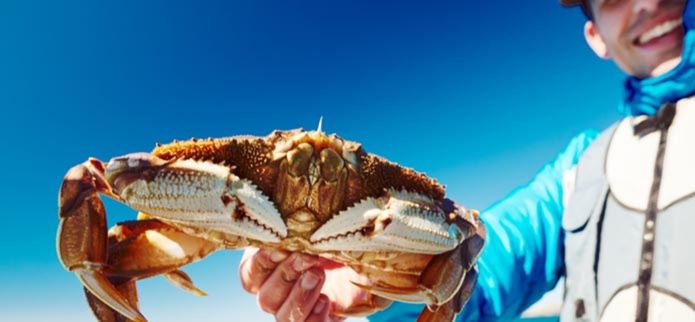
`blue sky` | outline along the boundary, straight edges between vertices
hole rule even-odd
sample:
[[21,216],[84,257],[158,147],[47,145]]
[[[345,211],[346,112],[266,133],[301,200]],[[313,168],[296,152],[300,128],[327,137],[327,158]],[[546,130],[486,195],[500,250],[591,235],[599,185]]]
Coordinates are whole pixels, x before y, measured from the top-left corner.
[[[583,18],[579,10],[562,10],[555,1],[404,1],[214,1],[188,3],[180,1],[70,1],[0,1],[0,92],[3,182],[0,209],[4,229],[0,235],[0,319],[8,321],[91,321],[78,281],[58,264],[55,249],[57,192],[65,170],[91,156],[105,160],[125,153],[151,150],[155,142],[243,134],[265,135],[275,129],[314,128],[322,115],[325,130],[362,143],[367,150],[429,174],[447,185],[450,197],[470,207],[482,209],[526,181],[577,133],[588,128],[601,129],[620,117],[616,109],[623,76],[611,63],[598,60],[588,49],[581,34]],[[171,287],[161,277],[140,282],[142,310],[152,321],[186,321],[205,316],[211,322],[268,318],[255,307],[255,299],[242,291],[236,273],[240,252],[223,252],[185,269],[210,296],[201,300]],[[133,217],[134,212],[109,200],[107,207],[110,224]]]

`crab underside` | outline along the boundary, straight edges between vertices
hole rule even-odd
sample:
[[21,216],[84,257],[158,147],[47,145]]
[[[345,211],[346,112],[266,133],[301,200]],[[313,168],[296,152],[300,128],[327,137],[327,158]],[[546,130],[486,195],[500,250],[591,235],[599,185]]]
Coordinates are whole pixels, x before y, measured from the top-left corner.
[[[474,262],[483,247],[485,232],[475,211],[467,210],[444,197],[444,187],[426,176],[366,152],[359,144],[319,131],[298,130],[276,131],[265,137],[237,137],[186,141],[157,146],[151,153],[137,153],[115,158],[106,163],[91,158],[69,170],[62,184],[59,199],[58,253],[64,267],[75,273],[84,286],[89,305],[100,321],[146,321],[139,311],[135,280],[161,274],[177,286],[198,295],[205,295],[180,268],[217,250],[250,247],[281,249],[318,255],[349,266],[362,277],[358,285],[371,294],[366,304],[336,314],[348,316],[364,315],[383,308],[384,299],[427,304],[418,321],[451,321],[465,303],[477,280]],[[121,223],[107,231],[105,212],[100,193],[140,211],[139,220]]]

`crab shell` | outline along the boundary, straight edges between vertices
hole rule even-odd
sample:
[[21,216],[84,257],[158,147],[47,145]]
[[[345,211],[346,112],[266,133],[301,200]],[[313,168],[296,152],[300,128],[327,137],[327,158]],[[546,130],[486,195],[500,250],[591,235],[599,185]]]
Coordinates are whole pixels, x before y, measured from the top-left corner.
[[[215,250],[249,247],[280,249],[318,255],[349,266],[362,277],[357,285],[372,293],[374,304],[379,297],[391,300],[428,304],[420,317],[420,321],[445,321],[453,319],[470,294],[475,282],[474,262],[481,250],[485,236],[476,212],[467,210],[445,198],[445,188],[429,177],[366,152],[359,144],[319,131],[298,130],[276,131],[265,137],[238,136],[230,138],[182,141],[159,146],[151,153],[137,153],[115,158],[105,164],[93,158],[69,171],[61,189],[58,250],[63,266],[76,273],[86,288],[89,302],[99,319],[105,322],[105,312],[117,313],[133,320],[145,320],[137,309],[134,280],[162,274],[178,285],[195,293],[199,291],[179,267],[202,258]],[[143,213],[147,220],[121,224],[105,234],[103,206],[96,193],[106,194]],[[382,308],[375,305],[336,314],[363,315]]]

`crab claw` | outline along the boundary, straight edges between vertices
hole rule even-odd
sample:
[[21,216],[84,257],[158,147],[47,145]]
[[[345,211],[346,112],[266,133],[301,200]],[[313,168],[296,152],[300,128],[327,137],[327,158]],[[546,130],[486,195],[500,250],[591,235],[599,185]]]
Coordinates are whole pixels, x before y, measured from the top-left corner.
[[157,218],[183,224],[194,224],[198,227],[205,227],[225,233],[270,243],[276,243],[287,234],[287,228],[274,204],[256,187],[248,180],[241,179],[232,173],[230,167],[204,161],[188,160],[165,160],[146,153],[135,153],[112,159],[106,167],[105,177],[124,201],[133,208]]
[[420,194],[404,191],[388,190],[385,196],[381,198],[368,198],[341,212],[326,223],[309,238],[317,249],[331,251],[337,250],[354,251],[393,251],[426,254],[437,254],[454,249],[463,238],[463,232],[459,230],[457,226],[447,222],[447,216],[434,203],[430,198]]

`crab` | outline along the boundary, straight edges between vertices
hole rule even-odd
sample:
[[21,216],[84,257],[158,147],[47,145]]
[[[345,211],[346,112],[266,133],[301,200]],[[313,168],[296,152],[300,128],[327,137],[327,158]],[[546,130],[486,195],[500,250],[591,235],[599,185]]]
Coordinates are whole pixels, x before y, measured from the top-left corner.
[[[71,168],[64,177],[59,196],[59,226],[57,236],[57,250],[62,266],[75,274],[84,287],[87,301],[99,321],[147,321],[139,310],[135,281],[161,274],[178,287],[198,295],[205,295],[180,268],[218,250],[251,247],[286,250],[317,255],[352,268],[361,278],[353,283],[369,293],[367,304],[334,314],[345,316],[365,315],[380,309],[391,300],[426,304],[417,321],[452,321],[470,296],[476,281],[475,261],[484,245],[485,231],[476,211],[467,209],[446,198],[444,187],[425,175],[367,152],[359,144],[319,130],[311,131],[298,130],[274,131],[266,137],[244,136],[177,141],[164,145],[158,144],[151,153],[135,153],[113,158],[107,163],[92,158]],[[104,195],[123,203],[139,212],[137,220],[120,223],[107,231],[105,209],[99,195]]]

